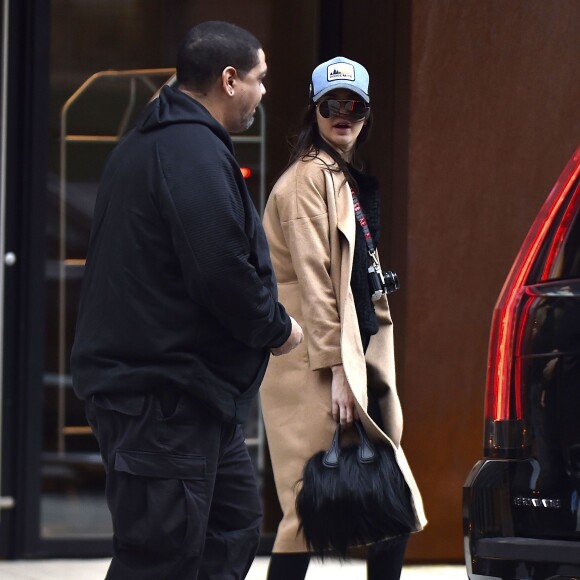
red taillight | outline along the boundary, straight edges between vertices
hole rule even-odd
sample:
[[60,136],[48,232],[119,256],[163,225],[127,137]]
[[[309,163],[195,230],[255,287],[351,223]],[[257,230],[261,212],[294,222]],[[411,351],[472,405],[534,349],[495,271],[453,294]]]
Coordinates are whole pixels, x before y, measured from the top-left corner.
[[557,258],[560,254],[572,221],[577,211],[580,195],[580,187],[575,189],[571,200],[558,226],[549,250],[541,276],[541,281],[546,281],[556,276],[556,270],[558,267]]
[[[485,413],[486,419],[486,449],[502,448],[503,442],[498,439],[498,433],[505,432],[505,427],[497,423],[506,421],[520,423],[523,418],[522,393],[522,378],[518,367],[513,366],[523,344],[523,334],[531,303],[524,301],[525,289],[532,268],[559,211],[567,198],[573,184],[580,172],[580,148],[578,148],[550,193],[528,233],[505,282],[494,310],[489,347]],[[570,202],[559,227],[551,242],[542,278],[552,269],[554,260],[565,237],[566,229],[576,205]],[[580,195],[576,187],[574,198]]]
[[244,179],[248,179],[252,174],[252,172],[250,168],[248,167],[241,167],[241,172]]

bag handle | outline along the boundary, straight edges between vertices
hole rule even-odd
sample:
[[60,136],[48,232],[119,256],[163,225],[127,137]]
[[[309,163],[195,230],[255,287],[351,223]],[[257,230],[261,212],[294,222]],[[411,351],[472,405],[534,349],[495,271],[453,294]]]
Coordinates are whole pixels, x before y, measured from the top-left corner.
[[[365,433],[364,428],[359,419],[353,422],[358,432],[359,438],[359,443],[357,455],[360,464],[373,463],[376,459],[376,453],[372,444]],[[341,425],[338,422],[330,447],[324,454],[322,462],[325,467],[334,468],[338,468],[341,453],[340,444]]]

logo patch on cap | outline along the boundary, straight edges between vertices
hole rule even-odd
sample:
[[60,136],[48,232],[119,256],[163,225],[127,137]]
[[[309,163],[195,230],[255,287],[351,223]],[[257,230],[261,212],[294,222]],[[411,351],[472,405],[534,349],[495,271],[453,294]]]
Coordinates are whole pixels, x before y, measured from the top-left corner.
[[327,81],[345,80],[354,81],[355,79],[355,73],[353,65],[343,62],[341,62],[332,64],[327,67]]

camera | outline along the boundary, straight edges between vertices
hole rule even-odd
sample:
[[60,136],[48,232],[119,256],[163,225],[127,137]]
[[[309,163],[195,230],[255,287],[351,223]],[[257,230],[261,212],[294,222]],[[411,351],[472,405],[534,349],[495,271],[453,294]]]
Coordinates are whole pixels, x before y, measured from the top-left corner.
[[379,263],[375,263],[368,268],[369,281],[369,285],[371,293],[371,298],[373,302],[378,301],[381,297],[397,290],[400,286],[397,274],[395,272],[389,271],[382,272]]

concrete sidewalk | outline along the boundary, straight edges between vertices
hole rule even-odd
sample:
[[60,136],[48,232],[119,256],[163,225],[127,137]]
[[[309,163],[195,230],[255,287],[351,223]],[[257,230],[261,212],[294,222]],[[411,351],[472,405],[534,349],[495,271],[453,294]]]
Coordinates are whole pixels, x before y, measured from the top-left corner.
[[[52,560],[0,561],[0,579],[5,580],[103,580],[109,563],[109,559],[97,559],[93,560]],[[358,560],[342,563],[330,560],[323,564],[313,559],[305,580],[366,580],[366,567],[364,562]],[[433,566],[405,566],[400,580],[465,580],[467,576],[463,565],[435,565]],[[246,580],[265,580],[268,563],[268,557],[257,557]]]

